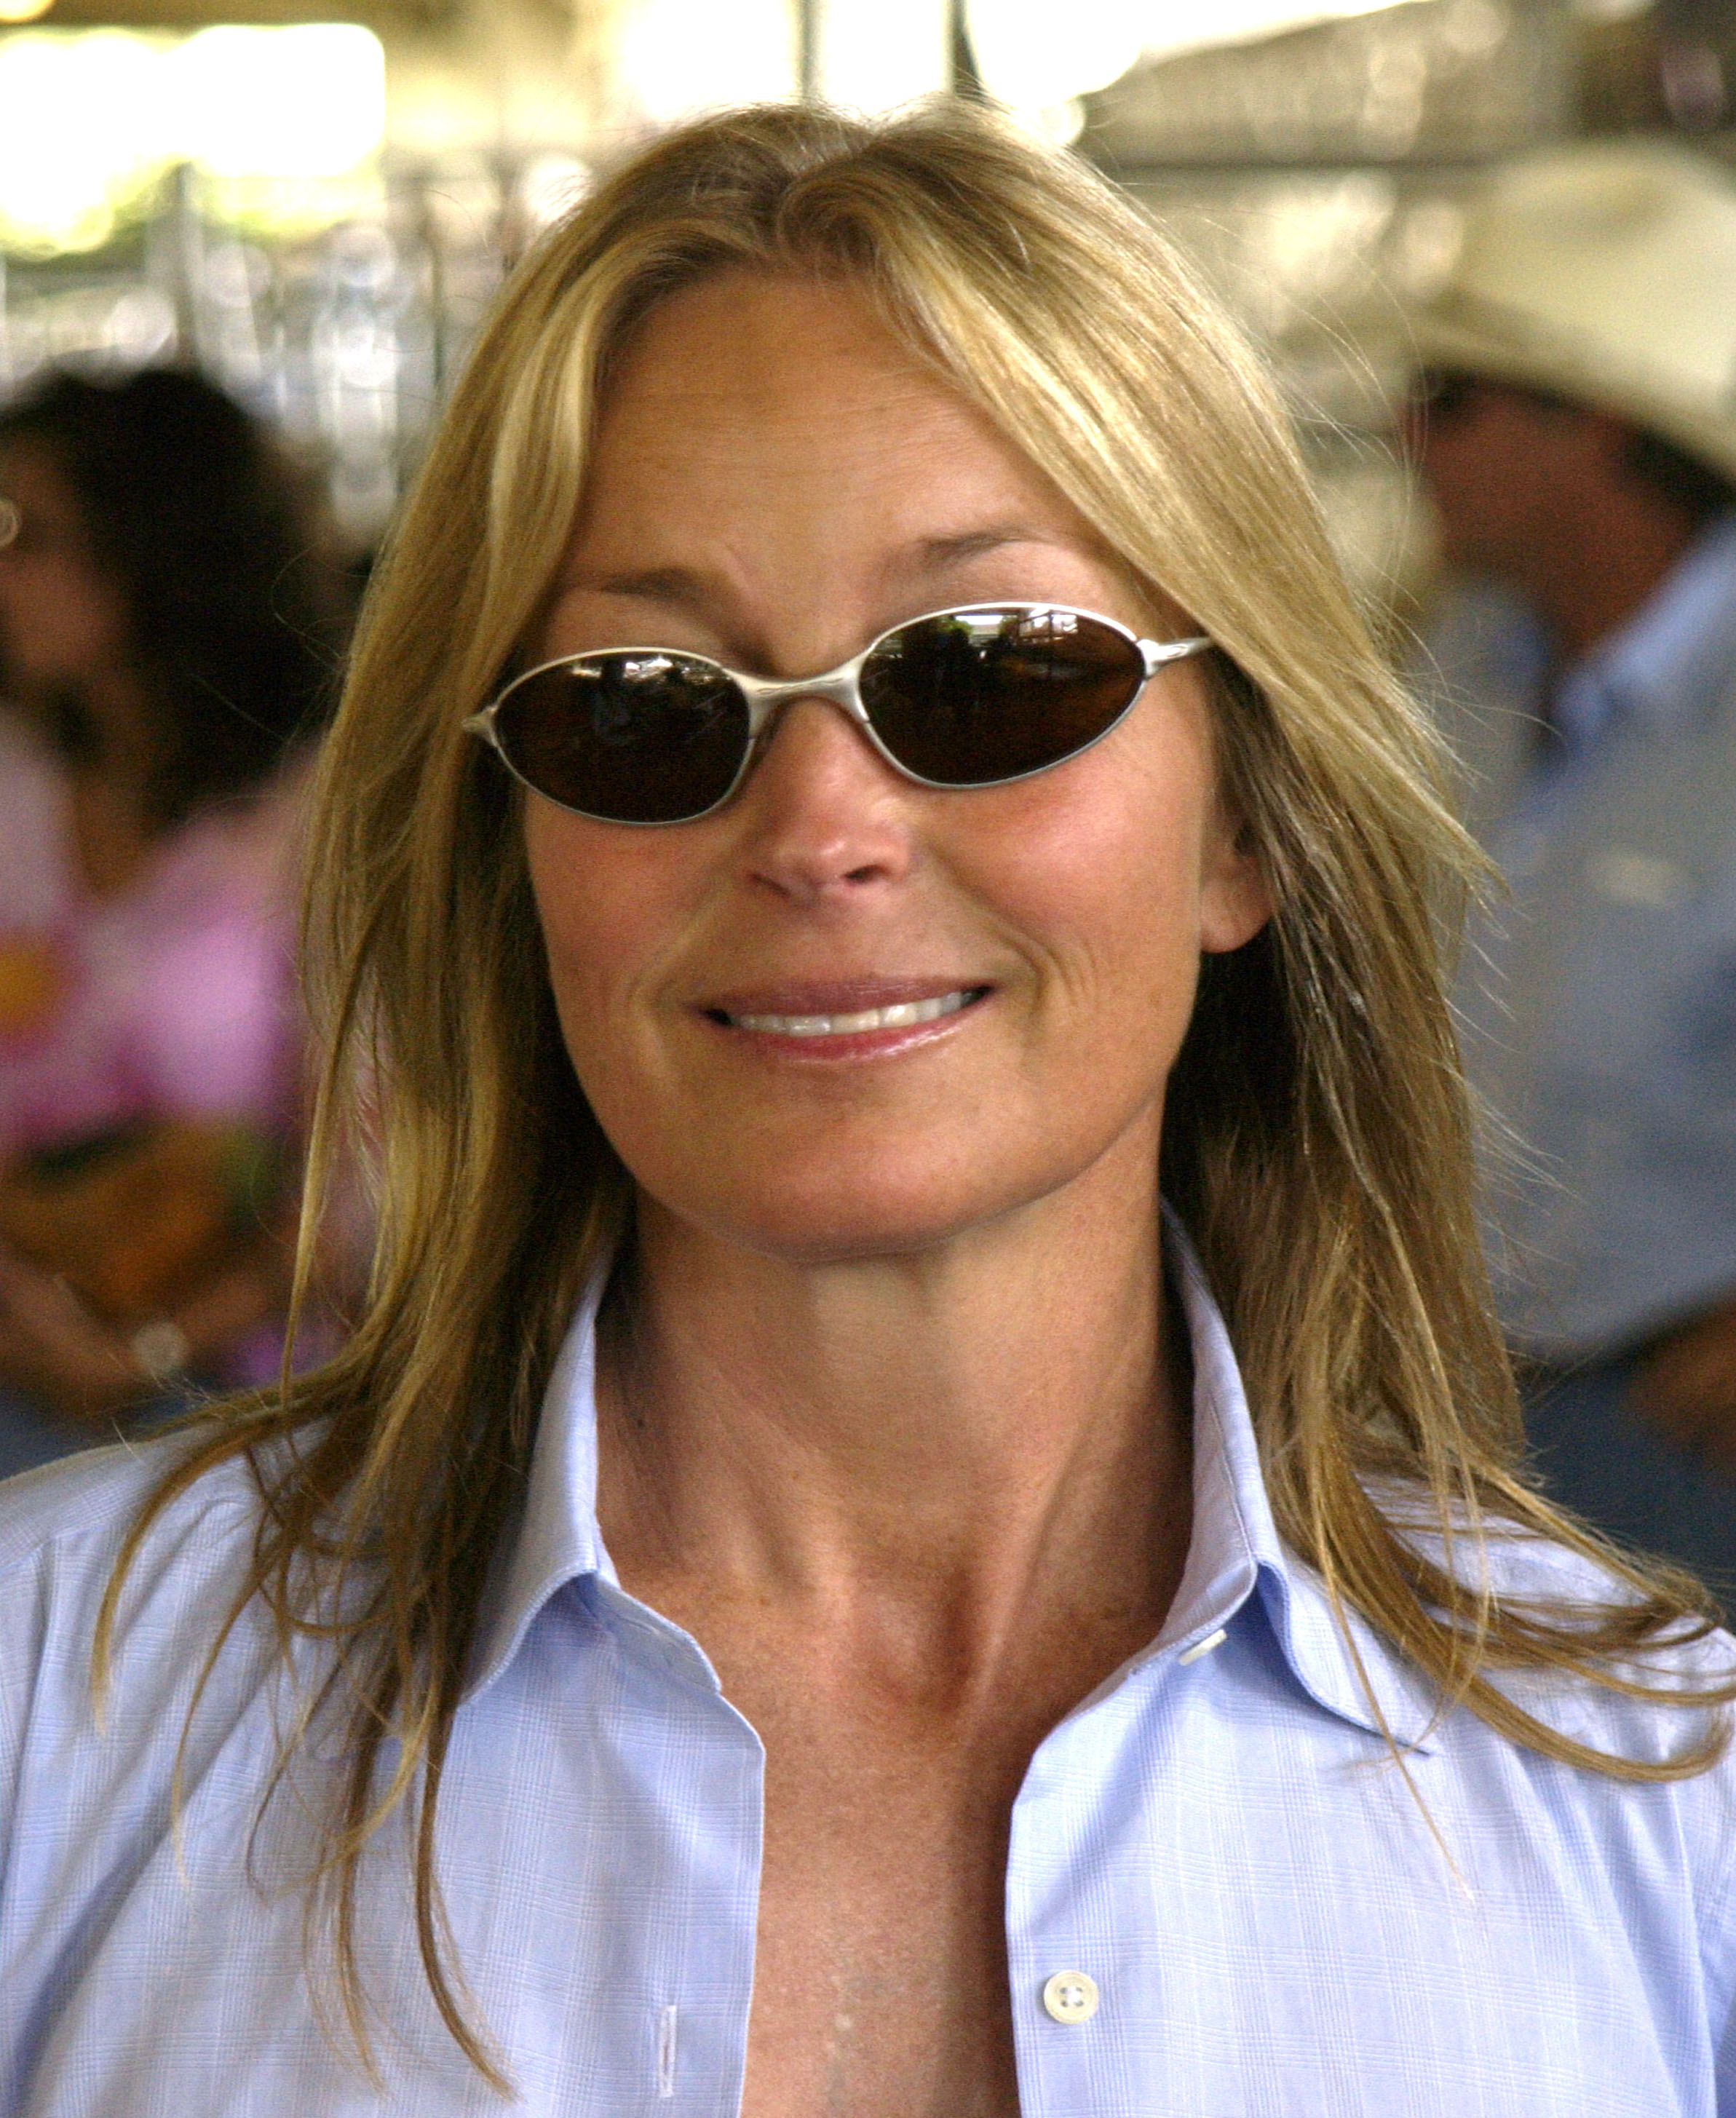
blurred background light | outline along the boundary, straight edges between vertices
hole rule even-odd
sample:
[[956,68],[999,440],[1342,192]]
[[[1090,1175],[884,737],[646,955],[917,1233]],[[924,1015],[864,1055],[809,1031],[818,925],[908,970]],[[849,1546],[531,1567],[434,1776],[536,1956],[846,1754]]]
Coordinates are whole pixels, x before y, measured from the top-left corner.
[[1390,0],[1213,0],[1204,7],[1197,0],[1144,0],[1138,12],[1144,24],[1143,44],[1146,57],[1156,58],[1264,37],[1384,11]]
[[660,126],[700,111],[745,102],[792,98],[799,89],[799,35],[796,12],[785,0],[637,0],[621,24],[613,60],[627,100],[641,118]]
[[808,0],[807,18],[809,51],[807,86],[820,98],[868,113],[886,110],[950,86],[952,65],[952,13],[946,0],[877,0],[865,7],[860,0]]
[[118,218],[160,173],[157,91],[164,49],[161,41],[115,30],[84,34],[29,32],[0,42],[0,108],[7,117],[0,132],[0,236],[10,248],[39,253],[94,247],[110,238]]
[[[1109,86],[1140,62],[1244,41],[1382,10],[1388,0],[966,0],[966,22],[978,72],[990,95],[1021,111],[1058,113],[1072,99]],[[1076,130],[1057,118],[1049,130]]]
[[994,98],[1019,110],[1033,111],[1058,106],[1120,78],[1139,60],[1145,45],[1147,24],[1161,7],[1162,0],[1072,0],[1058,7],[1053,0],[967,0],[966,20],[973,56],[984,86]]
[[[664,126],[721,104],[812,96],[874,113],[971,80],[1113,175],[1192,253],[1279,365],[1347,557],[1381,588],[1404,573],[1405,475],[1384,448],[1386,401],[1405,373],[1404,303],[1440,281],[1461,239],[1460,201],[1478,166],[1575,133],[1687,131],[1736,162],[1736,0],[343,0],[357,23],[206,27],[229,0],[58,0],[45,22],[0,30],[0,393],[54,362],[196,361],[268,417],[330,478],[335,515],[359,548],[382,529],[507,268],[610,164]],[[304,0],[239,0],[253,24],[292,15]],[[39,3],[0,0],[0,26]]]
[[593,175],[587,164],[569,153],[548,150],[531,157],[517,174],[514,199],[528,234],[537,234],[572,210],[590,189]]
[[164,150],[169,159],[191,161],[215,176],[313,177],[339,174],[368,157],[382,142],[386,116],[385,54],[373,33],[355,24],[311,24],[280,27],[215,26],[201,30],[164,55]]
[[342,174],[365,162],[382,141],[386,113],[384,53],[376,36],[355,24],[310,24],[278,28],[208,28],[186,38],[109,29],[85,31],[29,30],[0,40],[0,244],[28,256],[94,248],[110,239],[121,221],[150,202],[173,165],[191,163],[215,178],[299,182]]

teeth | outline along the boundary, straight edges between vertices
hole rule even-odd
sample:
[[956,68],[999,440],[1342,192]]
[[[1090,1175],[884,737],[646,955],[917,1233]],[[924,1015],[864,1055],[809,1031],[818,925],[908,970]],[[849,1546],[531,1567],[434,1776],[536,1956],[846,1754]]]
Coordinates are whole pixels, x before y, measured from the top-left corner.
[[914,1026],[935,1020],[961,1010],[971,997],[971,989],[958,989],[941,997],[853,1013],[827,1015],[743,1015],[731,1018],[736,1025],[748,1030],[794,1037],[840,1036],[887,1029]]

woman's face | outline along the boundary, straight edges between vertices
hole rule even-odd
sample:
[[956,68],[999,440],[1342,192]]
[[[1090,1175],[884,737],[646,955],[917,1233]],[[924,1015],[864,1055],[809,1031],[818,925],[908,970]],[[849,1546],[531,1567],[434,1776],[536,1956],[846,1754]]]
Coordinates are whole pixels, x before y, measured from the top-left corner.
[[76,495],[49,445],[21,437],[0,445],[0,498],[12,505],[0,511],[11,535],[0,548],[0,668],[8,686],[23,698],[39,698],[81,687],[126,654],[127,624],[123,597],[100,567],[92,552]]
[[[1095,1182],[1152,1208],[1164,1089],[1191,1013],[1200,951],[1238,947],[1267,916],[1261,876],[1216,794],[1206,688],[1196,664],[1161,673],[1107,739],[1045,773],[999,788],[933,791],[900,777],[832,705],[800,698],[786,708],[742,790],[702,820],[650,830],[591,821],[529,796],[524,829],[554,992],[572,1061],[599,1119],[643,1191],[678,1219],[764,1253],[810,1262],[921,1251]],[[691,289],[655,312],[618,371],[604,406],[585,503],[539,640],[541,657],[623,644],[678,646],[780,679],[828,671],[898,621],[938,608],[1006,600],[1069,603],[1162,638],[1191,630],[1176,611],[1149,608],[1074,508],[984,417],[906,354],[847,289],[734,273]],[[932,1020],[865,1028],[846,1019],[923,1000],[949,1009]]]

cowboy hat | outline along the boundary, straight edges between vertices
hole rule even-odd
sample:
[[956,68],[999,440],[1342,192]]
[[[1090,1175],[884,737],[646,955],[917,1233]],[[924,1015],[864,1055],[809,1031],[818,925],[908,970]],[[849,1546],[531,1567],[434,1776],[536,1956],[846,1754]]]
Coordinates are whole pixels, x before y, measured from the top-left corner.
[[1736,184],[1715,164],[1670,143],[1613,141],[1551,149],[1509,166],[1491,178],[1465,206],[1458,254],[1439,290],[1411,319],[1417,363],[1547,390],[1613,414],[1666,439],[1727,474],[1736,477]]

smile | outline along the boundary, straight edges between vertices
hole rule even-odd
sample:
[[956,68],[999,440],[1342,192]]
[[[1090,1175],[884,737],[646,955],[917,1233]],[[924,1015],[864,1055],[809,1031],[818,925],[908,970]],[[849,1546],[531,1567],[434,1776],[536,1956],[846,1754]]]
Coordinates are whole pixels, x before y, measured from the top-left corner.
[[757,1034],[809,1038],[850,1036],[919,1027],[955,1014],[984,996],[990,988],[974,985],[920,999],[846,1012],[818,1013],[729,1012],[720,1008],[712,1011],[714,1019],[729,1026]]
[[840,1036],[920,1025],[959,1011],[984,989],[967,987],[931,998],[849,1013],[812,1015],[747,1014],[729,1018],[734,1026],[755,1032],[794,1037]]

